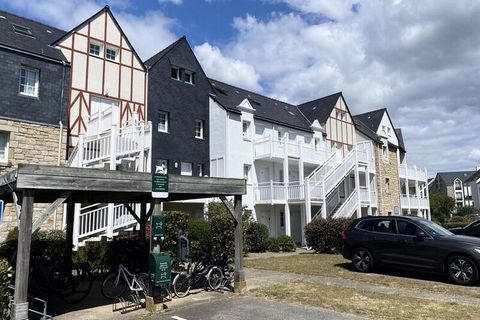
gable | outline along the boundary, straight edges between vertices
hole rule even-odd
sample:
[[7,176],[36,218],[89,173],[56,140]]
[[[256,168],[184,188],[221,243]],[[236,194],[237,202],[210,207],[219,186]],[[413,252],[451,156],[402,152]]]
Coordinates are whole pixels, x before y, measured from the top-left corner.
[[387,138],[388,142],[398,147],[399,146],[399,142],[395,132],[394,127],[386,111],[385,110],[382,117],[377,130],[376,132],[379,136]]

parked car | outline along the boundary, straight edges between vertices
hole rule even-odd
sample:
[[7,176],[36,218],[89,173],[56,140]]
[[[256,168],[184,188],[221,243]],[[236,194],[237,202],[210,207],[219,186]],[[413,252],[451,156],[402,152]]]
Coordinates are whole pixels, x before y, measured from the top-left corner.
[[479,277],[480,253],[480,239],[457,235],[430,221],[421,218],[400,216],[396,217],[379,216],[355,219],[351,225],[341,233],[343,241],[343,255],[346,259],[351,260],[355,269],[361,272],[370,272],[374,267],[386,265],[406,269],[413,269],[417,271],[440,273],[446,273],[455,283],[463,285],[472,285],[476,283]]
[[452,228],[448,230],[452,232],[457,235],[463,235],[467,236],[480,237],[480,220],[477,220],[464,227]]

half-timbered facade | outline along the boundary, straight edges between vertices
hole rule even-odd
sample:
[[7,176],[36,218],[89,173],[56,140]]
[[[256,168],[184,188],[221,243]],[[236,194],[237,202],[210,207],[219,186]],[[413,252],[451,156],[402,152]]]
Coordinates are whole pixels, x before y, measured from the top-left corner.
[[96,128],[88,128],[88,122],[103,123],[102,127],[108,127],[113,123],[121,126],[132,118],[135,112],[140,120],[146,120],[146,107],[147,83],[146,68],[111,12],[107,6],[56,41],[53,45],[60,49],[71,65],[70,98],[68,106],[69,114],[68,130],[69,134],[69,146],[73,147],[77,142],[79,134]]

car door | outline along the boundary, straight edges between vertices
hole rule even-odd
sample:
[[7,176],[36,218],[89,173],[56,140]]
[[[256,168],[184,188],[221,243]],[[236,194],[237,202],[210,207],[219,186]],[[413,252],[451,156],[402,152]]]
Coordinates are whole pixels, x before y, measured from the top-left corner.
[[469,236],[476,237],[480,237],[480,220],[473,223],[472,223],[467,227],[465,229],[463,234]]
[[398,259],[402,254],[402,248],[399,244],[397,237],[397,232],[394,218],[385,218],[381,219],[375,219],[370,233],[369,234],[369,247],[372,251],[377,262],[384,264],[397,264]]
[[[402,254],[399,258],[399,265],[421,269],[428,269],[432,270],[438,268],[438,255],[434,245],[435,240],[423,231],[420,227],[409,221],[401,219],[397,219],[398,240],[402,248]],[[426,236],[422,239],[420,239],[416,236],[419,232],[424,232]]]

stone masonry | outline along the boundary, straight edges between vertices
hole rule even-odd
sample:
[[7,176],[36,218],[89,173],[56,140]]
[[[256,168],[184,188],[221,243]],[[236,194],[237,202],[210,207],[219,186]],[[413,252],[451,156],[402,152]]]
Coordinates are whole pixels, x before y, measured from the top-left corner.
[[[0,164],[0,174],[4,174],[15,169],[19,163],[54,165],[58,165],[59,141],[60,128],[56,126],[36,124],[32,123],[0,119],[0,131],[9,133],[8,162]],[[0,226],[0,241],[4,240],[9,230],[17,226],[15,211],[11,204],[6,206]],[[58,209],[56,213],[51,215],[47,221],[42,226],[42,230],[55,229],[61,228],[63,216],[62,209]],[[61,165],[63,165],[66,155],[67,130],[63,128],[62,137],[62,141],[60,153]],[[34,208],[34,219],[39,216],[49,204],[36,204]]]
[[[396,149],[389,147],[388,152],[388,162],[383,160],[382,151],[382,144],[375,144],[374,151],[375,149],[375,163],[377,175],[376,174],[378,194],[378,213],[381,215],[394,215],[394,207],[397,206],[400,208],[400,185]],[[387,193],[386,179],[390,181]]]

